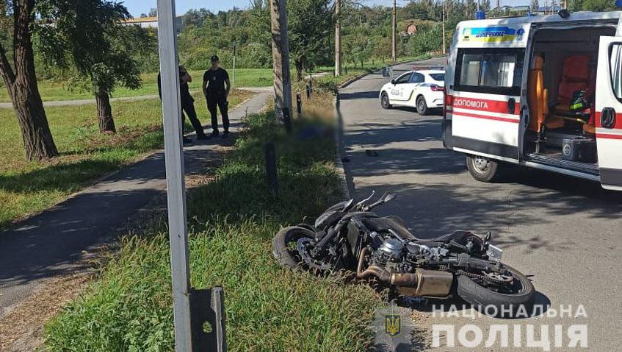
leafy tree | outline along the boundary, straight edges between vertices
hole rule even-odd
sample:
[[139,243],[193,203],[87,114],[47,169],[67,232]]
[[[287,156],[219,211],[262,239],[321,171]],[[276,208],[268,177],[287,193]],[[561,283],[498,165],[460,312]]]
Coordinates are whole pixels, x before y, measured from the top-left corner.
[[615,5],[615,1],[605,0],[584,0],[582,3],[582,10],[587,11],[611,11],[616,9]]
[[47,18],[54,20],[55,26],[46,25],[38,27],[39,47],[48,65],[56,65],[62,68],[68,68],[72,63],[78,79],[88,79],[97,104],[99,127],[101,133],[116,132],[110,101],[110,95],[118,84],[133,89],[141,88],[141,80],[137,62],[131,58],[131,48],[130,31],[118,23],[131,17],[123,4],[105,0],[41,0],[41,13]]
[[[35,18],[35,0],[0,0],[0,26],[2,33],[0,33],[0,75],[12,102],[18,122],[28,161],[54,157],[58,155],[58,151],[54,142],[49,126],[38,87],[35,70],[35,57],[33,48],[31,28]],[[9,54],[6,47],[11,49]]]
[[322,52],[329,46],[329,40],[333,32],[332,19],[333,14],[330,5],[330,0],[289,0],[287,5],[288,7],[288,29],[290,49],[290,54],[296,68],[298,81],[302,79],[302,72],[305,67],[313,66],[321,56]]

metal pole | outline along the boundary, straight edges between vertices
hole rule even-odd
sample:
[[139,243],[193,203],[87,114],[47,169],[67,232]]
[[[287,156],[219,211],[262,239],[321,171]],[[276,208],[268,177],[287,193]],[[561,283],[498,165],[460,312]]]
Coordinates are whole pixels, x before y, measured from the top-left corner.
[[232,87],[235,88],[235,82],[236,64],[236,56],[237,52],[236,48],[236,44],[234,42],[233,47],[233,68],[232,83]]
[[334,76],[341,76],[341,27],[340,10],[341,0],[335,0],[335,61]]
[[167,197],[173,296],[175,343],[175,351],[180,352],[187,352],[192,351],[192,342],[189,291],[190,284],[189,276],[187,226],[186,219],[186,202],[184,172],[184,159],[182,141],[180,86],[175,24],[175,0],[158,0],[158,34],[161,80],[162,80],[162,104],[165,146],[165,158],[167,185]]
[[392,20],[392,62],[396,63],[397,59],[397,8],[397,4],[396,0],[393,1]]
[[443,0],[442,5],[442,55],[446,55],[446,6],[446,2],[447,1]]

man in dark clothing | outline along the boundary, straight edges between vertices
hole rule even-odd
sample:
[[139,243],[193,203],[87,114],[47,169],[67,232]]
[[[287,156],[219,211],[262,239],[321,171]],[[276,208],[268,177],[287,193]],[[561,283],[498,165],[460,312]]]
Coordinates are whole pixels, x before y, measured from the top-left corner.
[[[192,82],[192,77],[183,66],[179,66],[180,86],[180,93],[182,109],[182,130],[185,123],[185,116],[187,115],[192,125],[196,132],[197,140],[203,140],[208,139],[198,118],[194,105],[194,99],[190,93],[189,88],[189,83]],[[162,96],[162,90],[161,77],[159,73],[158,78],[158,84],[160,99]],[[185,144],[192,141],[184,136],[183,140]]]
[[216,56],[212,56],[211,61],[211,67],[205,72],[203,80],[203,93],[206,99],[208,109],[211,115],[211,122],[213,130],[212,137],[219,136],[217,113],[217,108],[219,109],[222,116],[224,133],[223,132],[222,138],[227,138],[229,131],[228,104],[227,98],[231,87],[227,71],[219,67],[219,58]]

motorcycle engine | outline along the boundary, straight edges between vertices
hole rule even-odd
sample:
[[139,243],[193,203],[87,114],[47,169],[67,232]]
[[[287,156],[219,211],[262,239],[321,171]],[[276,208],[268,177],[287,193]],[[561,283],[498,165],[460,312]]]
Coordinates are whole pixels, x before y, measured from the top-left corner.
[[401,261],[403,254],[404,247],[403,243],[396,239],[390,238],[386,239],[380,247],[379,250],[385,256],[387,260],[392,261]]
[[411,272],[415,269],[418,262],[431,260],[434,259],[438,260],[447,254],[447,249],[436,247],[430,247],[411,242],[405,244],[400,240],[390,237],[384,237],[376,250],[372,252],[373,263],[386,268],[390,272]]
[[372,255],[374,263],[386,268],[390,272],[406,272],[410,269],[404,260],[405,258],[406,252],[404,244],[399,240],[392,238],[386,238],[378,248],[378,249],[374,251]]

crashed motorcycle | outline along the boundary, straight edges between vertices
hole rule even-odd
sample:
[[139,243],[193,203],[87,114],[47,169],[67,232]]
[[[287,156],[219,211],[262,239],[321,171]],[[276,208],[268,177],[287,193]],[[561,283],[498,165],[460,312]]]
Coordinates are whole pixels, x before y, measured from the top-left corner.
[[352,199],[334,205],[317,218],[313,226],[306,224],[284,228],[273,238],[273,253],[279,264],[292,269],[303,269],[325,274],[345,270],[355,271],[359,279],[375,279],[395,289],[399,295],[424,298],[447,298],[457,295],[474,306],[487,309],[492,306],[497,313],[513,311],[521,306],[532,305],[535,295],[535,290],[530,280],[520,272],[501,262],[502,250],[490,243],[490,233],[483,236],[467,231],[458,231],[433,239],[419,239],[410,232],[402,219],[395,216],[381,217],[371,211],[394,199],[396,195],[388,193],[372,202],[373,195],[357,203]]

